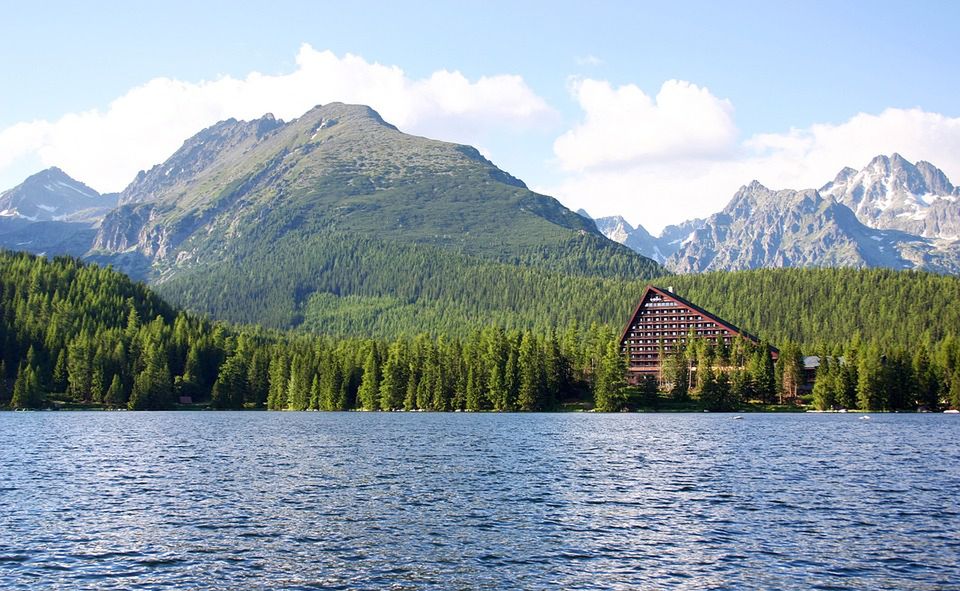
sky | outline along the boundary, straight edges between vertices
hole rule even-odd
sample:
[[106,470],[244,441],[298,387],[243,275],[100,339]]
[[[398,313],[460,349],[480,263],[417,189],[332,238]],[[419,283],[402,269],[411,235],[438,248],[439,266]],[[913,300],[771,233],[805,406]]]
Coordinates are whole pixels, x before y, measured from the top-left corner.
[[630,2],[366,2],[222,1],[145,3],[139,2],[0,2],[0,189],[10,188],[41,169],[56,165],[100,192],[120,191],[139,172],[165,160],[191,135],[225,118],[253,119],[268,112],[289,121],[315,105],[336,101],[369,104],[404,132],[475,146],[497,165],[574,210],[583,208],[595,217],[619,214],[657,234],[666,225],[720,211],[739,187],[755,179],[774,189],[820,187],[846,166],[861,168],[875,155],[898,152],[911,161],[928,160],[960,184],[960,68],[960,2],[830,1]]

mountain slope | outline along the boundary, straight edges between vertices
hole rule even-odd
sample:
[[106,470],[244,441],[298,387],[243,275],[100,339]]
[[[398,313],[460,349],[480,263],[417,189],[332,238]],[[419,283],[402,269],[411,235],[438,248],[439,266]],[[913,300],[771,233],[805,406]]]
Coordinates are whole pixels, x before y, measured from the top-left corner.
[[544,246],[559,246],[579,236],[616,255],[619,248],[606,243],[592,225],[551,198],[530,192],[521,182],[495,167],[472,148],[402,134],[367,107],[333,104],[311,110],[301,118],[285,124],[269,117],[253,122],[225,121],[191,139],[170,160],[139,176],[121,195],[122,206],[106,218],[93,248],[102,253],[136,251],[150,260],[156,271],[192,264],[236,241],[250,229],[271,221],[280,224],[278,235],[306,226],[312,231],[331,230],[429,244],[498,260],[512,260]]
[[[640,278],[662,273],[660,266],[605,238],[590,221],[568,210],[551,198],[531,192],[522,182],[497,168],[472,148],[403,134],[366,106],[332,104],[315,108],[288,124],[268,116],[252,122],[224,121],[191,138],[166,162],[140,174],[120,196],[121,205],[104,219],[89,257],[155,282],[163,293],[177,303],[227,319],[281,326],[297,325],[314,295],[381,297],[403,292],[406,302],[416,305],[456,288],[455,297],[476,316],[487,307],[474,293],[480,288],[459,282],[463,270],[481,267],[494,274],[497,265],[547,274],[532,286],[552,284],[552,273],[567,276]],[[543,287],[533,287],[522,299],[550,298]],[[408,291],[408,273],[427,283]],[[509,291],[513,284],[505,279],[497,285]]]

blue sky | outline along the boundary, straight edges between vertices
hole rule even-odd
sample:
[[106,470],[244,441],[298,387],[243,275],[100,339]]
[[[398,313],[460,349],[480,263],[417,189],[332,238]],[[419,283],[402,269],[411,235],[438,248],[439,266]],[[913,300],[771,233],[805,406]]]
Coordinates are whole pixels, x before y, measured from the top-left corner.
[[[618,213],[651,229],[720,209],[738,186],[756,178],[776,188],[820,186],[844,165],[860,167],[874,154],[899,151],[911,160],[931,160],[960,183],[960,43],[954,27],[960,20],[960,3],[948,2],[482,2],[272,2],[169,2],[159,3],[19,3],[2,7],[4,30],[0,44],[0,187],[8,188],[44,166],[57,165],[100,191],[118,190],[139,170],[161,161],[188,136],[225,115],[248,118],[270,110],[290,119],[317,102],[365,100],[406,131],[476,145],[499,165],[536,188],[598,215]],[[659,205],[664,194],[673,198],[670,209]],[[254,71],[270,80],[250,81]]]

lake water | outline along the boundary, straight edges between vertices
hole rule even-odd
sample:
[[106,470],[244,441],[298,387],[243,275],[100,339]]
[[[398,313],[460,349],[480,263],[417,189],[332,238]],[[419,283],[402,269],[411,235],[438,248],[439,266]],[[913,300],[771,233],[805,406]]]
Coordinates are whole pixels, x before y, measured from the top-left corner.
[[960,589],[960,415],[874,415],[868,422],[855,415],[744,415],[741,421],[724,414],[648,415],[549,414],[545,415],[208,412],[134,413],[0,413],[0,588],[5,589],[772,589]]

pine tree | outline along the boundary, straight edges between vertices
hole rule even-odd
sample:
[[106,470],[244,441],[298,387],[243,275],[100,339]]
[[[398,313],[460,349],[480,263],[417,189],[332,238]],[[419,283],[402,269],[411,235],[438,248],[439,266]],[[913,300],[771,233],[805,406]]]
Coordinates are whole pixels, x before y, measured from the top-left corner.
[[670,385],[670,394],[673,400],[678,401],[684,401],[689,398],[690,376],[689,362],[683,350],[680,350],[669,356],[667,361],[666,368]]
[[752,399],[753,395],[750,377],[746,370],[742,369],[735,369],[730,377],[729,389],[730,393],[727,406],[730,410],[734,410],[741,406],[744,401]]
[[310,392],[309,408],[316,410],[323,410],[321,401],[323,397],[321,380],[319,375],[314,375],[311,385]]
[[885,388],[883,372],[883,361],[879,352],[875,346],[862,352],[858,372],[857,395],[858,407],[862,410],[872,411],[885,409]]
[[718,411],[723,409],[723,396],[719,386],[717,377],[712,367],[706,366],[702,368],[698,368],[698,374],[701,374],[700,383],[699,400],[706,410]]
[[950,380],[950,388],[948,393],[950,404],[953,409],[960,409],[960,368],[954,372]]
[[253,354],[248,367],[248,371],[246,379],[246,397],[245,402],[256,408],[263,407],[268,396],[269,388],[269,367],[270,361],[266,351],[259,347]]
[[287,390],[289,383],[289,377],[290,367],[287,357],[281,353],[275,353],[270,362],[269,377],[269,386],[267,404],[268,409],[275,410],[282,410],[287,408]]
[[830,410],[837,404],[839,377],[839,369],[835,362],[831,362],[829,356],[823,355],[820,360],[820,365],[818,369],[813,389],[813,402],[815,407],[819,410]]
[[54,392],[66,392],[68,381],[67,349],[60,349],[54,366],[53,379],[51,386]]
[[360,407],[365,410],[375,410],[379,408],[380,369],[375,345],[371,345],[368,351],[364,364],[362,378],[358,392],[358,403]]
[[401,409],[406,389],[404,349],[401,339],[391,344],[383,370],[383,375],[380,387],[380,409],[386,411]]
[[287,388],[287,409],[300,411],[305,410],[309,407],[310,390],[312,382],[313,373],[309,367],[308,360],[302,355],[295,356],[290,368],[290,375]]
[[116,408],[125,407],[127,403],[127,398],[122,386],[119,375],[114,374],[110,385],[108,388],[104,398],[104,402],[108,407]]
[[620,351],[619,344],[611,339],[597,369],[594,387],[594,401],[596,410],[602,412],[615,412],[621,410],[625,404],[625,388],[626,362]]
[[657,380],[653,375],[643,375],[640,380],[639,389],[640,398],[639,401],[641,406],[648,408],[657,408],[659,401],[659,396]]
[[535,344],[533,336],[529,333],[524,333],[520,344],[518,358],[520,377],[518,396],[518,404],[520,409],[525,411],[544,410],[544,398],[543,393],[545,386],[541,383],[542,359],[539,355],[539,349]]
[[468,368],[465,392],[465,409],[471,411],[483,410],[482,386],[478,383],[477,373],[474,368],[474,364],[470,364]]
[[93,369],[92,362],[92,353],[90,349],[90,338],[88,334],[82,333],[72,340],[68,348],[67,362],[68,374],[68,385],[67,392],[73,400],[80,402],[92,400],[91,389]]
[[168,366],[166,355],[160,345],[150,342],[144,349],[144,368],[136,375],[128,404],[129,410],[161,410],[171,408],[173,404],[173,385]]
[[800,387],[803,383],[804,378],[803,373],[803,359],[802,354],[798,346],[791,342],[787,342],[782,349],[778,358],[776,371],[780,377],[779,381],[781,396],[780,403],[784,404],[784,398],[795,400],[797,399]]
[[929,410],[937,410],[940,403],[940,384],[931,362],[926,343],[920,343],[913,359],[913,373],[915,377],[915,406],[924,407]]
[[32,365],[25,364],[20,367],[14,386],[11,402],[11,408],[37,409],[42,407],[45,402],[45,397],[40,384],[38,373]]
[[223,409],[242,409],[246,396],[247,386],[246,379],[247,369],[241,355],[236,353],[226,359],[221,367],[217,380],[214,384],[211,396],[211,404],[214,408]]

